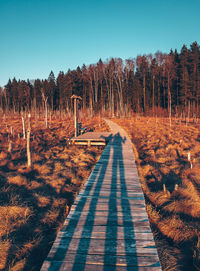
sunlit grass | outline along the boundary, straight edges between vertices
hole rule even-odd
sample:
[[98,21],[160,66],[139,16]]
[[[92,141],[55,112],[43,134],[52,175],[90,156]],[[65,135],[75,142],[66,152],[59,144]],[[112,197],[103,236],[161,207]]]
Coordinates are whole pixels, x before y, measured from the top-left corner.
[[141,117],[127,120],[117,120],[115,121],[126,129],[133,142],[133,147],[135,154],[142,187],[145,195],[147,211],[156,242],[163,270],[195,270],[193,264],[195,261],[195,268],[200,268],[200,256],[199,258],[200,246],[198,243],[200,232],[199,228],[200,224],[200,160],[199,156],[200,152],[199,129],[199,124],[191,124],[187,126],[179,122],[172,121],[172,127],[170,127],[168,119],[145,118]]
[[[54,119],[49,128],[44,128],[43,121],[32,122],[31,139],[31,146],[32,166],[27,168],[26,147],[26,140],[23,139],[22,126],[20,116],[13,120],[12,116],[8,116],[4,122],[0,122],[1,129],[0,138],[0,199],[1,203],[0,210],[0,269],[12,271],[25,270],[39,270],[42,263],[47,255],[55,237],[68,213],[71,205],[80,189],[83,185],[100,156],[102,152],[103,148],[69,146],[67,142],[69,138],[73,135],[73,120],[69,119],[63,120]],[[95,129],[106,129],[106,124],[98,118],[88,120],[83,120],[83,124]],[[8,152],[9,138],[12,138],[12,149]],[[11,125],[14,133],[8,137]]]

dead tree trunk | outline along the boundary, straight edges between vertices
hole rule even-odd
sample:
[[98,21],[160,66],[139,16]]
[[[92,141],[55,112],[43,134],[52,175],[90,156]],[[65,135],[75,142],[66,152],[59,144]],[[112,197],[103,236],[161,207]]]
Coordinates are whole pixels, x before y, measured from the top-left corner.
[[27,136],[27,163],[28,167],[31,167],[31,157],[30,144],[30,140],[31,126],[31,122],[30,117],[31,119],[31,115],[29,112],[28,117],[28,121]]
[[169,95],[169,114],[170,128],[172,124],[171,115],[171,92]]
[[25,125],[24,115],[23,117],[22,115],[22,122],[23,134],[23,138],[26,139]]
[[45,116],[45,125],[46,129],[48,124],[47,122],[48,112],[48,105],[47,104],[48,98],[49,97],[45,96],[44,91],[45,90],[41,89],[42,98],[44,102]]
[[143,103],[144,113],[146,110],[146,77],[144,74],[143,79]]

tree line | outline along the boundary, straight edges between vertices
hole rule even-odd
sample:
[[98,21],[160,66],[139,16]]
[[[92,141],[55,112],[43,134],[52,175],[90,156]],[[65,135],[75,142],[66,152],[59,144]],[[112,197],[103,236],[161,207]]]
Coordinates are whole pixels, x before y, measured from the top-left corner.
[[88,110],[92,113],[97,112],[109,112],[111,115],[116,114],[125,114],[131,111],[139,113],[150,114],[157,114],[159,110],[167,113],[171,110],[175,112],[184,112],[189,106],[193,113],[199,116],[200,110],[200,47],[197,42],[193,42],[188,49],[184,44],[179,54],[176,50],[172,50],[167,54],[159,51],[154,54],[143,55],[139,55],[135,58],[123,60],[120,58],[111,58],[104,62],[100,59],[97,64],[92,64],[88,66],[84,65],[74,70],[69,70],[65,73],[61,70],[56,79],[52,70],[48,78],[44,80],[36,79],[33,84],[28,80],[26,81],[13,79],[8,81],[4,88],[0,88],[0,110],[4,112],[12,111],[16,112],[27,111],[42,111],[47,105],[49,111],[70,111],[72,107],[71,95],[75,94],[82,97],[82,110]]

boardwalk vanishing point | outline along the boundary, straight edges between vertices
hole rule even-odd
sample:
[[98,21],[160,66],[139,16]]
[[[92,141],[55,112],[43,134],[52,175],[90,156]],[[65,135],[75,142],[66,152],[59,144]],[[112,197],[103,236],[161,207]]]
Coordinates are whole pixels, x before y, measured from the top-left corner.
[[109,141],[104,150],[99,160],[84,186],[75,201],[48,255],[41,268],[42,271],[70,270],[77,271],[101,271],[119,271],[123,270],[136,271],[144,271],[142,270],[157,271],[162,270],[160,264],[157,251],[148,219],[145,207],[144,196],[141,187],[135,162],[131,142],[126,132],[116,124],[109,120],[106,120],[111,129]]

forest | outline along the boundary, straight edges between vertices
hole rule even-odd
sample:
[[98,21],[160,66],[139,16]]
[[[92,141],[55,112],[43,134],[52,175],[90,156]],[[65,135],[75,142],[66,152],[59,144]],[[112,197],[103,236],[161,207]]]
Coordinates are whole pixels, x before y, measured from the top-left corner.
[[82,107],[83,111],[88,110],[89,113],[93,114],[97,112],[107,112],[113,115],[125,115],[129,112],[141,113],[145,115],[153,115],[168,114],[170,110],[174,114],[185,114],[189,109],[193,116],[199,116],[200,110],[200,47],[197,42],[193,42],[188,49],[184,44],[179,54],[176,50],[171,50],[168,54],[157,51],[154,55],[150,54],[146,55],[139,55],[135,58],[131,58],[124,60],[120,58],[111,58],[104,62],[100,58],[97,64],[92,64],[88,66],[84,65],[74,70],[69,69],[66,73],[61,70],[56,79],[52,70],[50,73],[48,79],[43,80],[37,79],[30,82],[22,80],[10,79],[5,86],[0,88],[0,109],[5,113],[9,111],[17,112],[26,111],[43,111],[45,104],[50,112],[57,111],[63,112],[70,111],[72,107],[72,103],[70,97],[74,94],[78,95],[82,97]]

